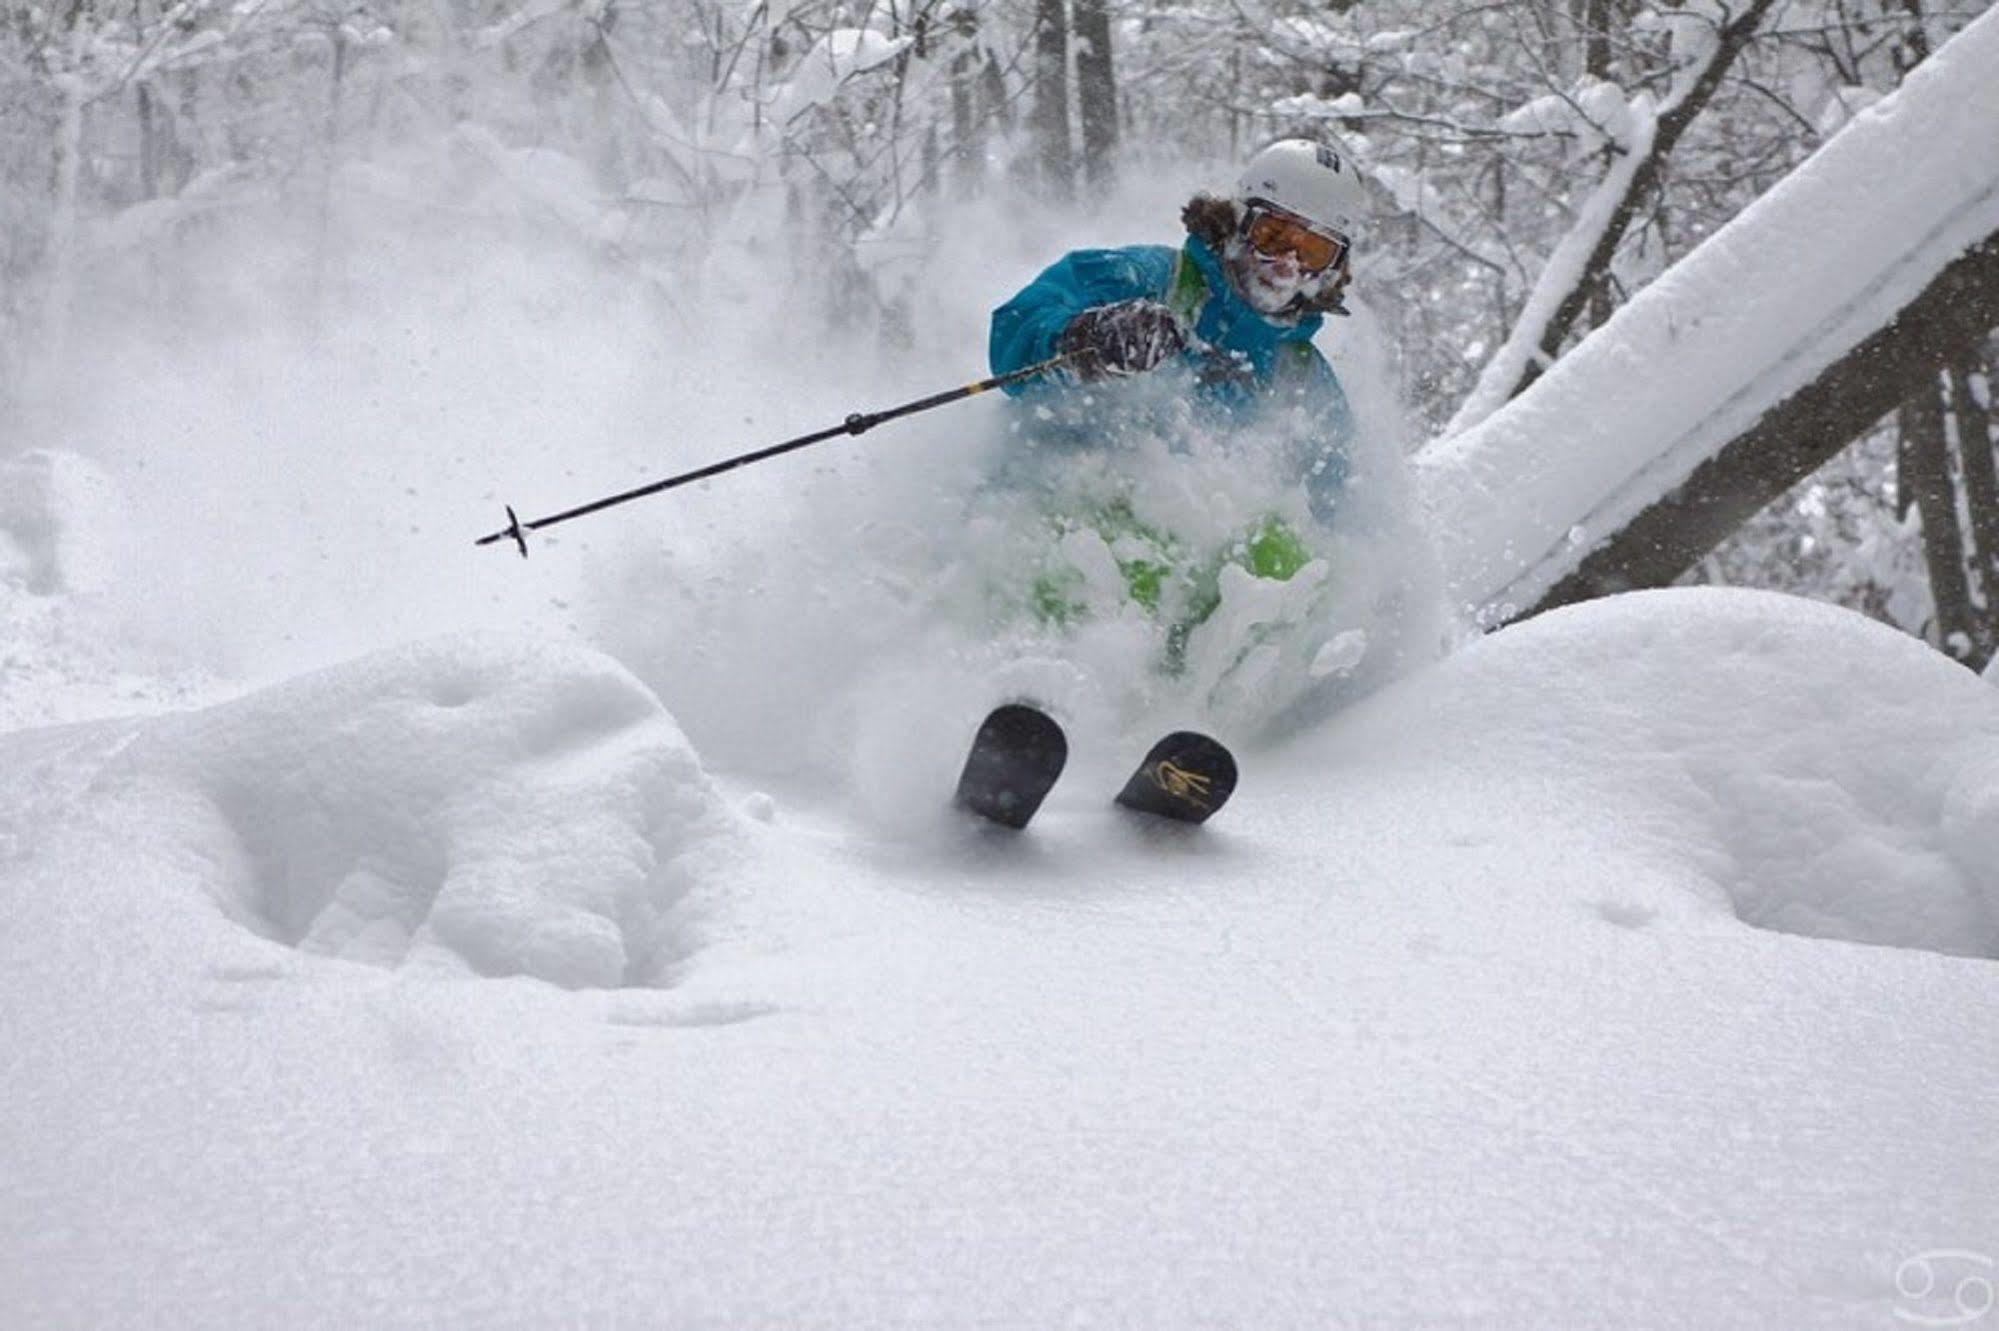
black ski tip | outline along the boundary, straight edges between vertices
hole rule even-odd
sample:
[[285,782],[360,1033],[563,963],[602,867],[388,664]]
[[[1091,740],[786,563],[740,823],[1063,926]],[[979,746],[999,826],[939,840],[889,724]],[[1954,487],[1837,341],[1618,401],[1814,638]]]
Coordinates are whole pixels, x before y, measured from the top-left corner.
[[1007,703],[990,712],[977,730],[955,793],[956,805],[992,822],[1017,830],[1025,828],[1054,786],[1067,762],[1067,740],[1058,722],[1037,707],[1023,703]]
[[1197,732],[1182,731],[1170,734],[1153,746],[1118,796],[1117,804],[1138,812],[1193,824],[1203,823],[1227,803],[1237,784],[1237,765],[1229,750],[1213,738]]

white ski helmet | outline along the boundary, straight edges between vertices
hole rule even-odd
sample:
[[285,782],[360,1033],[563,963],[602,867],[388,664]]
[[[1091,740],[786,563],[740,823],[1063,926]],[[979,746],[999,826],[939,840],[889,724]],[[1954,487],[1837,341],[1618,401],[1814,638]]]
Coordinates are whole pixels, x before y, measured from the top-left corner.
[[1287,139],[1272,144],[1255,154],[1246,165],[1236,187],[1238,201],[1261,200],[1288,211],[1321,228],[1352,241],[1369,210],[1366,194],[1353,161],[1338,149],[1306,139]]

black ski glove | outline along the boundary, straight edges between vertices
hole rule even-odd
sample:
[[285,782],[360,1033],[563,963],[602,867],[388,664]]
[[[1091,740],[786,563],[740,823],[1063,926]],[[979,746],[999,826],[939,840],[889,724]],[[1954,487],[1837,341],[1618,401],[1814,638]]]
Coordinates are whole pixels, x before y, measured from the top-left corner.
[[1065,327],[1056,344],[1059,353],[1076,357],[1069,368],[1079,379],[1088,380],[1146,372],[1187,347],[1187,338],[1173,312],[1158,301],[1136,299],[1093,308],[1074,317]]

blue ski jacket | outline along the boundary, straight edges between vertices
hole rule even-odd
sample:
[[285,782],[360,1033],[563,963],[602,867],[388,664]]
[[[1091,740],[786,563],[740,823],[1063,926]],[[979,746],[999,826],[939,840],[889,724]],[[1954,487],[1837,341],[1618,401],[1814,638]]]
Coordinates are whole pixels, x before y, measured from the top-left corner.
[[[1172,309],[1192,335],[1190,349],[1182,354],[1200,403],[1236,424],[1249,424],[1270,404],[1302,404],[1323,422],[1299,468],[1316,517],[1329,522],[1349,470],[1348,453],[1354,427],[1350,405],[1334,371],[1310,341],[1323,325],[1323,316],[1313,313],[1293,323],[1269,322],[1235,292],[1211,246],[1191,235],[1181,249],[1150,245],[1072,251],[1046,269],[992,315],[988,357],[994,374],[1005,374],[1056,355],[1056,342],[1070,321],[1086,309],[1138,298],[1160,301]],[[1078,385],[1066,376],[1052,375],[1007,387],[1008,394],[1029,401],[1074,391]]]

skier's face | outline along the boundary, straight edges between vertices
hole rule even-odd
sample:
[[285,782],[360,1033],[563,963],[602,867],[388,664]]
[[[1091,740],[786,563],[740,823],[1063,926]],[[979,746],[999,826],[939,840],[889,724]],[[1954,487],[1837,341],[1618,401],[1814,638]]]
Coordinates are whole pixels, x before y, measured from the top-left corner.
[[1267,256],[1246,245],[1245,251],[1235,266],[1234,276],[1245,300],[1261,314],[1276,315],[1301,298],[1309,299],[1318,292],[1320,274],[1306,274],[1291,255]]
[[1301,313],[1304,305],[1345,284],[1344,269],[1313,272],[1303,269],[1293,255],[1262,255],[1245,242],[1238,240],[1231,243],[1226,259],[1226,270],[1232,283],[1246,302],[1261,315],[1273,318]]
[[1242,230],[1228,248],[1228,273],[1241,295],[1258,313],[1272,317],[1295,313],[1327,291],[1335,291],[1347,281],[1347,245],[1288,214],[1251,207]]

